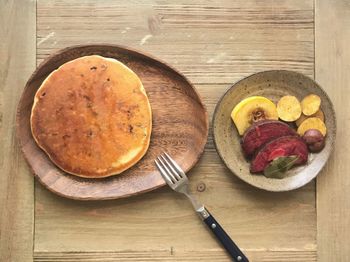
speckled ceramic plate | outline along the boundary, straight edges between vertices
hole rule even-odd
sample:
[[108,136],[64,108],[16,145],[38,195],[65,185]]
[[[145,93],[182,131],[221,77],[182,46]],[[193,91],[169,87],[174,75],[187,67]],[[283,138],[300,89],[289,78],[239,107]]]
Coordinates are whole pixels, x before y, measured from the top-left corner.
[[[336,119],[334,109],[331,100],[325,92],[316,82],[302,74],[290,71],[278,70],[262,72],[252,75],[241,80],[232,86],[223,96],[216,107],[213,120],[213,127],[214,139],[217,151],[224,162],[231,171],[242,180],[256,187],[270,191],[286,191],[298,188],[306,184],[316,177],[327,161],[332,151],[334,145],[336,133]],[[251,174],[249,171],[249,162],[245,159],[241,150],[240,142],[241,138],[238,133],[231,119],[230,115],[233,108],[237,104],[243,99],[247,97],[257,95],[267,97],[276,103],[283,95],[294,95],[300,100],[311,92],[321,97],[322,102],[321,107],[325,115],[325,123],[327,127],[326,146],[320,153],[315,153],[309,154],[309,159],[306,165],[293,168],[288,171],[285,178],[281,179],[266,178],[265,176],[258,174]]]

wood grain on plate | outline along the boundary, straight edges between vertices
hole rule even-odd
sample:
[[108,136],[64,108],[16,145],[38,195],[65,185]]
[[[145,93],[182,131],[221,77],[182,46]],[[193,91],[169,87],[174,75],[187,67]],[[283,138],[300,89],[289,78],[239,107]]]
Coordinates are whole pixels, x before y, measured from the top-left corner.
[[[336,130],[336,121],[334,109],[331,101],[328,96],[319,85],[310,78],[296,72],[283,70],[273,70],[257,73],[247,77],[234,84],[223,96],[218,104],[214,113],[213,124],[213,131],[215,144],[218,152],[224,162],[232,172],[244,181],[256,187],[270,191],[286,191],[298,188],[304,185],[316,177],[326,163],[332,151],[335,142]],[[287,176],[283,179],[278,179],[268,178],[260,174],[251,174],[249,170],[250,163],[244,158],[241,146],[241,137],[238,133],[230,117],[233,108],[243,99],[252,96],[263,96],[269,98],[276,104],[280,98],[286,95],[294,95],[301,101],[303,97],[310,94],[316,94],[321,97],[321,107],[325,116],[325,123],[327,127],[326,143],[325,147],[321,152],[309,154],[308,163],[291,169],[287,172]]]
[[[29,80],[22,95],[18,108],[17,117],[17,132],[23,152],[28,163],[41,183],[50,190],[62,196],[74,199],[87,200],[95,200],[112,199],[129,196],[149,191],[165,184],[154,164],[155,157],[165,150],[187,171],[197,162],[204,149],[208,132],[208,122],[206,110],[194,88],[185,77],[164,63],[141,53],[123,47],[112,45],[85,45],[66,48],[52,55],[42,62]],[[119,175],[102,179],[92,179],[80,178],[63,172],[52,163],[44,152],[36,145],[30,130],[30,115],[34,94],[48,74],[66,62],[79,57],[94,54],[114,58],[124,63],[134,71],[140,78],[146,90],[152,107],[153,127],[150,146],[145,156],[136,165]]]

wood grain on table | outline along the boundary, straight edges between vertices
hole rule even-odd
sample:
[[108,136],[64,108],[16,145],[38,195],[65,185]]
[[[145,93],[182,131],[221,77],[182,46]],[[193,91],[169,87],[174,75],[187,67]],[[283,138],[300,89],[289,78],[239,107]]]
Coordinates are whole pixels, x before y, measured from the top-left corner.
[[350,246],[349,242],[350,228],[350,171],[349,154],[350,142],[349,138],[350,134],[350,109],[349,105],[350,95],[350,51],[349,47],[350,35],[350,1],[336,1],[336,4],[325,0],[320,1],[316,1],[315,12],[316,17],[315,60],[315,79],[323,86],[330,96],[334,104],[337,115],[337,127],[338,131],[335,151],[332,158],[324,170],[317,180],[317,234],[318,256],[321,261],[350,261]]
[[12,0],[10,1],[0,1],[0,261],[31,261],[33,256],[34,212],[34,180],[23,158],[15,136],[15,119],[17,102],[27,80],[35,68],[36,54],[36,6],[34,1],[18,1]]
[[[13,123],[16,104],[26,79],[35,66],[35,53],[37,64],[54,51],[73,44],[104,43],[120,44],[145,51],[167,62],[186,75],[202,96],[211,118],[216,103],[225,90],[237,80],[255,72],[272,69],[285,69],[298,71],[311,77],[315,76],[329,93],[335,104],[339,121],[344,121],[348,118],[343,105],[350,95],[346,85],[349,53],[346,49],[346,41],[349,37],[349,4],[344,0],[338,0],[331,4],[326,1],[300,0],[178,1],[159,0],[149,1],[122,1],[62,0],[18,1],[1,2],[1,18],[5,20],[1,29],[1,59],[0,66],[1,130],[1,164],[0,205],[1,211],[0,258],[10,261],[30,261],[33,254],[35,261],[229,261],[228,256],[204,227],[187,201],[166,187],[143,195],[126,199],[101,202],[80,202],[64,199],[49,192],[36,182],[34,194],[32,188],[32,179],[14,141]],[[317,261],[349,261],[350,251],[344,237],[349,233],[349,195],[345,191],[350,182],[346,172],[350,166],[346,161],[346,154],[340,154],[339,149],[317,182],[317,207],[315,181],[298,190],[286,193],[271,193],[253,188],[232,175],[222,163],[215,150],[210,132],[204,155],[190,174],[191,186],[200,200],[205,203],[229,234],[253,261]],[[339,125],[338,146],[344,144],[349,133],[346,125]],[[325,18],[335,20],[330,26]],[[36,34],[36,48],[32,44]],[[36,199],[33,218],[33,200]],[[332,216],[328,216],[328,210],[332,210]]]

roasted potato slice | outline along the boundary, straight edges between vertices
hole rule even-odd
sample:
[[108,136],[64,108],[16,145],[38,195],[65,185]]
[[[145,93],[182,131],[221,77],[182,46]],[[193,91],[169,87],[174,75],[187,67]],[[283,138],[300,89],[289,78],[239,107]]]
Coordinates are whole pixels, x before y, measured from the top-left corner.
[[303,114],[301,114],[300,118],[295,121],[297,122],[295,122],[298,127],[300,126],[302,122],[308,118],[312,117],[316,117],[320,119],[324,122],[324,114],[322,110],[320,108],[316,113],[310,116],[307,116]]
[[297,120],[300,117],[301,113],[301,106],[299,100],[294,96],[286,95],[288,96],[283,96],[279,101],[277,105],[277,110],[279,118],[285,121],[290,122]]
[[307,116],[310,116],[316,113],[320,108],[321,102],[321,98],[318,96],[314,94],[311,94],[307,96],[302,100],[301,105],[303,114]]
[[324,136],[326,135],[327,131],[327,129],[325,123],[320,119],[316,117],[310,117],[303,121],[299,127],[298,126],[297,133],[301,136],[303,136],[306,131],[311,129],[315,129],[319,130],[322,134]]

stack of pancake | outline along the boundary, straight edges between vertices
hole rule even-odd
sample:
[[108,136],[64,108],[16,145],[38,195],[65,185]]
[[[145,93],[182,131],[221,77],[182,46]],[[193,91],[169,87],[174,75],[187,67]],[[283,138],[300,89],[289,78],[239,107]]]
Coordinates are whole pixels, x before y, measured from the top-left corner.
[[93,55],[79,58],[66,63],[53,72],[45,79],[35,95],[31,116],[31,127],[33,136],[39,147],[43,149],[54,163],[60,168],[68,173],[82,177],[93,178],[100,178],[119,174],[137,163],[144,155],[149,147],[152,125],[152,116],[150,104],[144,88],[138,76],[124,64],[114,59]]

